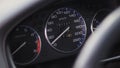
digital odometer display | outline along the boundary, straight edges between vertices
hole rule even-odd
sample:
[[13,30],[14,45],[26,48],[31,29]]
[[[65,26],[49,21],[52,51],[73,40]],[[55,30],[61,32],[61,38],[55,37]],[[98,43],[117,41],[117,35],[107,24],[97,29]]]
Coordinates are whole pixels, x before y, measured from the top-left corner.
[[84,20],[80,13],[74,9],[70,8],[60,8],[56,10],[49,16],[49,18],[47,20],[45,30],[45,35],[48,42],[53,48],[60,52],[65,53],[69,53],[74,51],[81,47],[81,46],[84,42],[86,37],[86,25]]

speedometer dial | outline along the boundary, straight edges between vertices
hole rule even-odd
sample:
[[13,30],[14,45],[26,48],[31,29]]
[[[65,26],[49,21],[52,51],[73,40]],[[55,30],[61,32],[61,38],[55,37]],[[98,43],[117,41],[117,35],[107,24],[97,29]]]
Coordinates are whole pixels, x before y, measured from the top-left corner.
[[60,52],[65,53],[69,53],[74,51],[81,47],[81,46],[84,42],[86,35],[86,25],[84,20],[80,13],[74,9],[70,8],[61,8],[56,10],[49,16],[49,17],[46,24],[45,31],[45,35],[48,42],[53,48]]

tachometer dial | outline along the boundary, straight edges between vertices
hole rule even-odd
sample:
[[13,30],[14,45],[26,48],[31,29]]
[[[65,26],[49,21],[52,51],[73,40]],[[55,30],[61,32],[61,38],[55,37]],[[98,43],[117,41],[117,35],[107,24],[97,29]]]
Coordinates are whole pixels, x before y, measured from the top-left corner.
[[86,34],[86,25],[84,20],[80,13],[74,9],[70,8],[61,8],[56,10],[49,16],[49,17],[46,24],[45,31],[45,35],[48,42],[53,48],[60,52],[65,53],[69,53],[74,51],[81,47],[81,46],[85,40]]
[[41,45],[41,41],[40,37],[35,30],[28,26],[18,26],[18,27],[14,29],[11,33],[9,37],[9,46],[11,51],[12,57],[13,55],[13,60],[14,60],[16,64],[23,65],[32,63],[38,56],[40,52]]

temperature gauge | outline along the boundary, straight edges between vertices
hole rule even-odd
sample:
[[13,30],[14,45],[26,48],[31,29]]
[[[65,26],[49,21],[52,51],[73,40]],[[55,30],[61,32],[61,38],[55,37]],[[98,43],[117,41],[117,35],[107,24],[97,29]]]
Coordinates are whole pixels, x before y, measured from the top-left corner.
[[97,26],[99,26],[99,25],[102,21],[110,12],[110,10],[108,9],[101,9],[103,10],[99,10],[94,16],[91,24],[91,30],[93,33],[95,29],[96,31]]

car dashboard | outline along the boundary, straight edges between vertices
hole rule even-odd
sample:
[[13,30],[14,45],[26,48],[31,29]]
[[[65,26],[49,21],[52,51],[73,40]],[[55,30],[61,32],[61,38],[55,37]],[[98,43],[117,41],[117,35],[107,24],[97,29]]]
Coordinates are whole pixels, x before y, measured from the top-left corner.
[[68,68],[72,68],[74,62],[81,49],[88,38],[97,28],[97,26],[101,23],[104,18],[116,8],[119,6],[120,2],[117,0],[111,1],[113,0],[98,0],[100,1],[94,0],[62,0],[50,4],[39,10],[40,9],[37,10],[33,13],[23,20],[18,24],[16,26],[10,33],[7,38],[6,43],[7,46],[9,46],[14,62],[18,68],[43,68],[59,68],[63,67]]

